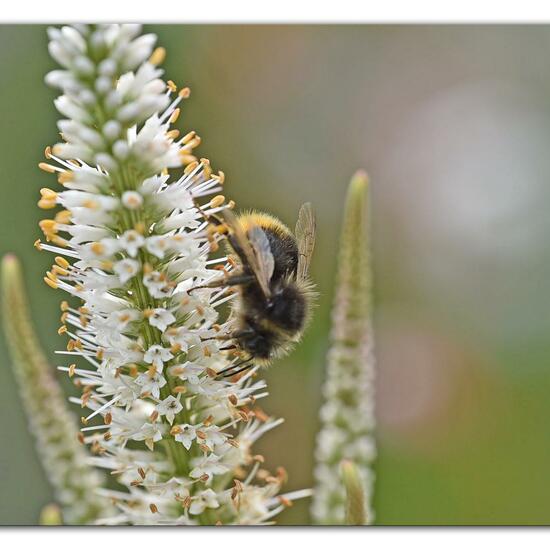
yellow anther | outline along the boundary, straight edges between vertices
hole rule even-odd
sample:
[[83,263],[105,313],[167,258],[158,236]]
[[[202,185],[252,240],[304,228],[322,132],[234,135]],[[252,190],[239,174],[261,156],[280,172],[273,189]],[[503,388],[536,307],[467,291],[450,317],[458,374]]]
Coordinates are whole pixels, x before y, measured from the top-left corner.
[[61,256],[56,256],[55,259],[56,264],[61,267],[65,269],[69,268],[70,267],[70,263],[64,258]]
[[64,248],[68,246],[68,241],[56,235],[52,235],[54,236],[50,236],[50,238],[51,242],[59,246]]
[[58,174],[58,182],[63,185],[74,180],[74,174],[72,171],[66,170]]
[[57,224],[55,220],[49,219],[44,219],[39,222],[39,226],[45,234],[52,234],[57,233]]
[[204,420],[203,421],[203,425],[206,427],[210,426],[212,423],[214,419],[215,418],[211,415],[210,415]]
[[71,212],[68,210],[62,210],[55,214],[55,221],[61,224],[69,224],[71,220]]
[[178,119],[180,115],[181,111],[180,108],[176,108],[169,118],[169,123],[171,124],[175,123]]
[[167,86],[171,92],[176,92],[177,90],[177,86],[172,80],[168,80],[167,82]]
[[65,269],[60,267],[57,265],[53,265],[52,268],[52,272],[56,275],[67,276],[69,273],[69,271]]
[[46,210],[55,208],[56,206],[56,202],[55,200],[51,201],[53,200],[40,199],[37,204],[39,208]]
[[184,146],[186,144],[190,141],[196,136],[196,132],[194,131],[190,131],[182,138],[181,142]]
[[44,277],[43,279],[45,283],[49,286],[54,289],[57,289],[58,287],[57,283],[47,277]]
[[225,201],[225,197],[222,195],[218,195],[211,199],[210,203],[210,207],[212,208],[216,208],[222,205]]
[[184,174],[187,175],[193,171],[198,165],[198,163],[199,162],[195,161],[191,163],[190,163],[186,166],[184,170]]
[[175,129],[174,129],[167,132],[166,135],[167,138],[170,139],[174,140],[178,138],[180,133],[179,130]]
[[59,335],[61,335],[67,333],[68,328],[64,325],[62,325],[57,331]]
[[51,147],[49,146],[47,146],[44,151],[44,155],[46,159],[50,159],[51,155]]
[[185,149],[183,150],[187,152],[199,146],[201,142],[201,140],[200,136],[196,135],[190,140],[185,144]]
[[154,65],[157,65],[162,64],[166,57],[166,52],[165,48],[161,47],[157,47],[153,52],[149,59],[149,62]]
[[180,151],[179,155],[180,161],[183,166],[185,166],[191,163],[193,163],[197,160],[195,156],[187,153],[186,151]]
[[38,166],[42,170],[49,173],[54,173],[56,172],[56,168],[53,166],[49,164],[44,162],[40,162]]
[[69,305],[67,301],[62,301],[60,305],[60,307],[61,311],[65,312],[69,310]]
[[38,250],[42,250],[41,246],[41,242],[40,239],[37,239],[33,244],[34,247]]
[[41,197],[46,200],[56,200],[57,198],[57,193],[54,191],[48,188],[41,188],[40,191]]
[[184,99],[186,99],[190,97],[191,91],[189,87],[185,87],[181,89],[178,95]]

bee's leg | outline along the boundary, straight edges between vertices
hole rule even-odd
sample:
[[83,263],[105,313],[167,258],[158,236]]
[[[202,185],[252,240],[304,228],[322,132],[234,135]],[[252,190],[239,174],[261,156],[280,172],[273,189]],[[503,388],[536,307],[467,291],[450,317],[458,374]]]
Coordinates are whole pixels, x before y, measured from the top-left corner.
[[226,347],[223,348],[219,348],[219,351],[232,351],[240,349],[238,346],[234,345]]
[[[252,359],[248,358],[233,364],[218,372],[217,371],[217,376],[227,377],[232,375],[236,373],[232,372],[229,372],[247,363],[250,363],[251,360]],[[240,373],[240,370],[236,371]]]
[[254,277],[250,275],[237,274],[235,275],[231,275],[227,277],[222,278],[203,285],[194,286],[188,290],[189,293],[195,290],[203,288],[220,288],[224,286],[236,286],[249,284],[254,281]]
[[231,340],[233,339],[233,335],[221,335],[219,336],[213,336],[205,338],[201,338],[201,342],[212,341],[210,340],[226,341]]
[[254,363],[251,363],[241,368],[236,371],[229,373],[223,376],[225,378],[234,376],[251,368],[255,366]]

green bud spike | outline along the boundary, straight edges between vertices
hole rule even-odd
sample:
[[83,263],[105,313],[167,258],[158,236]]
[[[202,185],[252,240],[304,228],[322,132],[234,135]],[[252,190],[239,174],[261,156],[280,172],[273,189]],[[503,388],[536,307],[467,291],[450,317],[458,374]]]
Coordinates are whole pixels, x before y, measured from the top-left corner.
[[[84,448],[77,440],[79,432],[77,424],[66,406],[62,391],[53,375],[52,370],[41,348],[31,322],[20,263],[14,255],[6,255],[2,260],[1,269],[2,321],[15,375],[31,429],[36,439],[36,447],[41,461],[62,509],[63,519],[66,524],[84,524],[91,523],[100,516],[109,515],[110,505],[108,501],[96,495],[95,490],[102,486],[103,479],[99,472],[87,464],[88,456]],[[53,517],[49,510],[47,518]]]
[[373,516],[369,508],[373,482],[372,463],[376,454],[373,432],[375,424],[374,411],[374,362],[371,317],[371,275],[368,233],[368,198],[369,182],[365,171],[358,171],[351,180],[347,195],[340,241],[336,289],[332,315],[332,326],[330,346],[327,359],[326,380],[323,389],[324,404],[321,409],[321,429],[317,438],[315,475],[316,485],[312,507],[312,516],[317,524],[344,524],[346,514],[346,492],[343,484],[334,482],[341,479],[340,465],[343,460],[351,461],[357,471],[357,484],[362,483],[361,493],[363,500],[364,516],[371,520]]

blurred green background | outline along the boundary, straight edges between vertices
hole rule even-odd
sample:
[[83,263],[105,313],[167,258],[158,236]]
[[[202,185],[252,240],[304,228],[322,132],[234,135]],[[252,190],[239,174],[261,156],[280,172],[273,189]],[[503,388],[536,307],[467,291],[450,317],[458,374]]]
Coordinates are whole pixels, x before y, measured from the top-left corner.
[[[372,197],[377,353],[378,460],[375,505],[378,524],[547,524],[550,520],[550,251],[546,248],[550,235],[550,68],[546,53],[550,47],[550,26],[286,26],[147,26],[167,49],[166,76],[193,89],[178,127],[197,130],[204,140],[199,152],[227,174],[227,192],[241,206],[268,210],[292,226],[300,204],[311,199],[318,213],[318,246],[312,267],[322,298],[304,343],[289,357],[265,373],[272,393],[264,407],[287,420],[258,445],[272,466],[283,464],[290,473],[289,490],[311,486],[314,442],[326,348],[339,227],[346,184],[356,168],[367,168],[372,180]],[[45,26],[0,26],[0,253],[15,252],[24,263],[36,323],[49,356],[65,342],[57,333],[60,295],[40,282],[51,258],[31,247],[39,232],[38,189],[53,182],[36,168],[45,145],[56,141],[54,93],[43,84],[43,75],[54,66],[47,54]],[[41,507],[52,498],[36,456],[10,368],[4,340],[0,340],[0,524],[35,524]],[[279,518],[283,524],[308,523],[308,502],[298,502]]]

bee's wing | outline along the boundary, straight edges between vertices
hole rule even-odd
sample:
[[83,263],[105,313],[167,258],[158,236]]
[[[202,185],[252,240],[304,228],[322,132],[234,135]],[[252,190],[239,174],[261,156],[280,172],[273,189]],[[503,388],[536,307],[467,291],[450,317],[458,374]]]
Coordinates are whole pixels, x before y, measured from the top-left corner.
[[315,217],[311,203],[306,203],[301,206],[296,224],[295,233],[298,245],[298,262],[297,275],[299,279],[303,279],[307,277],[310,263],[315,243],[315,238],[316,224]]
[[256,275],[266,295],[270,294],[269,283],[273,275],[275,264],[273,254],[272,255],[270,244],[265,232],[259,227],[255,226],[249,230],[248,234],[251,245],[257,260],[257,270]]
[[274,260],[268,239],[262,229],[258,227],[254,227],[246,234],[238,220],[232,212],[226,209],[223,213],[224,220],[231,231],[238,247],[237,254],[244,256],[243,260],[249,265],[263,292],[267,298],[270,294],[269,283],[273,274],[274,266]]

